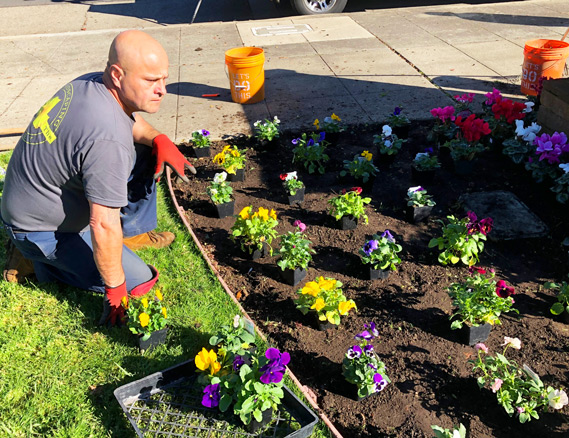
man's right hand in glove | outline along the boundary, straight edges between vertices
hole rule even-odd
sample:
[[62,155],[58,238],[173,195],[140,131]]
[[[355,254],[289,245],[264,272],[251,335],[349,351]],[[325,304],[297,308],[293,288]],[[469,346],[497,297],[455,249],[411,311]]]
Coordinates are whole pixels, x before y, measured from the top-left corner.
[[114,287],[105,286],[105,292],[103,306],[103,314],[99,323],[100,325],[107,324],[111,326],[122,323],[125,317],[125,309],[122,304],[123,300],[125,305],[128,304],[128,295],[126,287],[126,279],[121,285]]

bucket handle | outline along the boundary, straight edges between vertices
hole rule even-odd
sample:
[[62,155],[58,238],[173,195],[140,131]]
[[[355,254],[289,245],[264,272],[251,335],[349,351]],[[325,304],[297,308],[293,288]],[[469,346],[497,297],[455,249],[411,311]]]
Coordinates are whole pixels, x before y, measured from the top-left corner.
[[[230,77],[229,79],[227,64],[224,64],[224,70],[226,75],[229,81]],[[236,90],[238,90],[248,88],[245,86],[235,86],[235,85],[232,87]],[[252,81],[256,81],[257,79],[264,71],[262,68],[256,77],[252,79]]]
[[569,33],[569,29],[568,27],[567,31],[566,31],[561,39],[562,42],[565,38],[566,38]]

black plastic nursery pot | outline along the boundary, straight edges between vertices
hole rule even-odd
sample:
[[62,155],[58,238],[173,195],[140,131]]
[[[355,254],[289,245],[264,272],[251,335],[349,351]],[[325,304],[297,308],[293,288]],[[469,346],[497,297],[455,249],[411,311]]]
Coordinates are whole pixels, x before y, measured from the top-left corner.
[[569,312],[567,312],[566,310],[562,312],[561,317],[562,321],[566,324],[569,324]]
[[272,149],[278,146],[279,142],[278,137],[277,139],[276,137],[271,140],[266,139],[258,140],[258,144],[259,148],[264,149]]
[[455,161],[454,162],[454,171],[457,175],[466,176],[472,175],[474,171],[475,164],[475,160],[457,160]]
[[471,346],[477,344],[477,343],[486,341],[491,331],[492,325],[487,323],[482,325],[476,326],[467,326],[465,323],[460,331],[462,342],[466,344]]
[[312,310],[309,314],[312,319],[312,324],[315,329],[321,331],[326,331],[334,328],[338,326],[337,325],[329,322],[330,321],[324,320],[326,321],[321,321],[318,316],[318,313]]
[[380,279],[383,280],[388,278],[390,273],[390,271],[388,270],[374,269],[370,267],[369,270],[369,280],[376,280]]
[[352,230],[357,228],[358,219],[352,216],[342,216],[341,219],[336,221],[338,227],[342,230]]
[[220,204],[215,204],[217,214],[218,218],[223,218],[234,215],[234,204],[235,204],[234,200],[231,201],[226,203]]
[[210,148],[211,147],[208,146],[204,147],[192,147],[193,153],[196,158],[203,158],[210,157]]
[[265,242],[263,242],[262,249],[258,249],[256,246],[255,249],[250,255],[251,260],[258,260],[258,259],[270,256],[270,246]]
[[414,223],[418,223],[424,220],[429,217],[432,211],[433,206],[424,206],[420,207],[412,206],[407,206],[406,209],[407,221]]
[[243,182],[245,179],[245,169],[243,168],[241,169],[236,169],[236,173],[234,174],[228,173],[227,180],[233,182]]
[[139,348],[141,352],[149,352],[159,345],[165,343],[166,341],[168,331],[168,327],[163,328],[163,329],[153,332],[148,339],[144,340],[142,335],[138,335],[138,340]]
[[435,178],[436,172],[434,169],[430,170],[418,170],[415,166],[411,165],[411,173],[412,179],[415,184],[419,184],[424,185],[429,184],[433,182]]
[[306,270],[301,268],[297,268],[293,270],[291,269],[286,269],[283,271],[281,271],[281,275],[285,283],[290,285],[295,286],[301,282],[306,276]]
[[274,437],[301,438],[310,437],[319,418],[295,395],[284,385],[284,397],[277,411],[273,411],[269,426],[259,434],[253,433],[230,410],[222,414],[217,408],[207,408],[202,406],[203,388],[196,381],[197,376],[194,361],[190,360],[117,388],[113,393],[139,438],[156,437],[188,437],[223,436],[239,438],[256,436],[261,437]]
[[272,421],[273,415],[273,411],[270,409],[266,409],[268,410],[263,411],[261,421],[257,421],[254,416],[248,426],[248,431],[255,434],[266,427]]
[[288,195],[288,203],[289,205],[300,204],[304,201],[305,191],[305,187],[302,187],[296,191],[295,195]]

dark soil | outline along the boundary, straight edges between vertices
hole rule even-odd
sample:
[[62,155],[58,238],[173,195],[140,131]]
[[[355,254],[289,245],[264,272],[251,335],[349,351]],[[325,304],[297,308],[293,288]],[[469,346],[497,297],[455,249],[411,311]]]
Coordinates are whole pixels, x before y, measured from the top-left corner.
[[[368,211],[369,225],[359,224],[356,230],[344,231],[331,227],[327,218],[327,200],[343,188],[353,186],[337,180],[343,162],[366,149],[375,153],[372,136],[382,131],[380,126],[353,127],[341,135],[338,144],[329,148],[330,158],[325,175],[311,175],[296,168],[307,187],[306,201],[300,206],[288,207],[278,174],[294,170],[291,140],[299,134],[285,133],[275,149],[261,150],[246,138],[232,138],[227,141],[249,149],[246,182],[234,183],[235,215],[246,205],[276,209],[280,235],[292,229],[294,220],[299,219],[308,225],[306,234],[317,251],[303,284],[321,275],[338,279],[343,283],[345,294],[356,302],[359,311],[343,318],[340,327],[325,331],[315,330],[311,319],[302,315],[293,304],[297,288],[282,283],[275,257],[251,261],[229,238],[234,218],[217,219],[205,192],[209,181],[218,170],[209,159],[193,160],[199,173],[190,184],[175,184],[176,199],[185,210],[195,232],[228,284],[249,314],[276,345],[292,355],[290,367],[297,377],[316,394],[319,404],[344,437],[432,437],[431,424],[448,428],[463,422],[471,438],[492,437],[569,437],[567,409],[542,414],[539,419],[523,425],[505,413],[490,390],[479,390],[467,360],[474,357],[475,350],[461,342],[457,332],[450,330],[451,301],[444,288],[469,272],[465,266],[442,266],[437,263],[437,253],[427,248],[430,239],[440,235],[440,224],[435,221],[453,213],[463,217],[465,213],[458,201],[460,195],[471,191],[510,190],[550,227],[550,237],[540,239],[487,242],[479,266],[496,268],[496,279],[504,279],[516,288],[515,305],[519,313],[502,316],[502,325],[494,327],[486,343],[492,352],[501,351],[504,336],[517,337],[522,340],[522,350],[508,350],[508,357],[527,364],[540,375],[546,385],[565,388],[568,377],[569,327],[552,316],[548,309],[554,301],[554,292],[542,288],[545,281],[560,281],[566,278],[568,259],[560,244],[567,234],[568,208],[557,203],[546,185],[536,184],[522,166],[515,165],[505,156],[490,152],[480,158],[472,176],[457,176],[449,166],[439,169],[433,183],[424,184],[437,203],[430,218],[422,224],[414,225],[405,220],[405,196],[408,187],[422,183],[411,179],[410,163],[415,154],[424,149],[429,126],[425,123],[414,123],[407,143],[392,164],[379,164],[380,172],[374,182]],[[384,391],[360,402],[351,399],[352,387],[343,380],[341,362],[354,337],[368,321],[376,321],[381,335],[374,343],[392,381]],[[371,234],[390,229],[403,247],[401,266],[385,280],[370,281],[357,253]],[[220,150],[226,142],[212,146],[212,156]],[[182,144],[181,149],[191,157],[190,148]]]

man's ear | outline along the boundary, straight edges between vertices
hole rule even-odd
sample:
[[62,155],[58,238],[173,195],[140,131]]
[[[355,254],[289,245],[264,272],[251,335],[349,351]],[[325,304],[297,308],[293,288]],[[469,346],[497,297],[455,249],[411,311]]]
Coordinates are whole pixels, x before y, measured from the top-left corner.
[[109,70],[110,76],[114,86],[119,89],[121,88],[121,83],[124,76],[124,71],[120,66],[116,64],[112,64],[109,68]]

